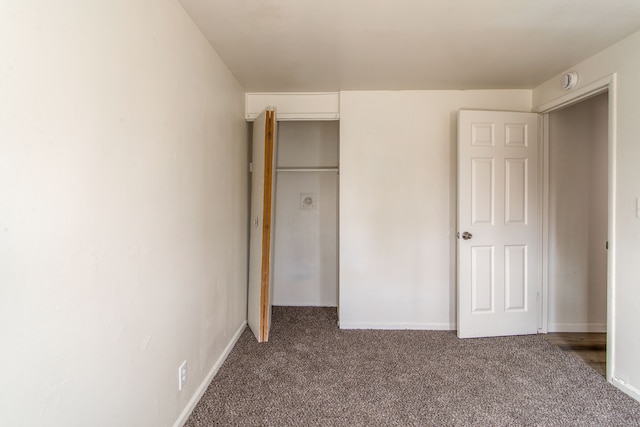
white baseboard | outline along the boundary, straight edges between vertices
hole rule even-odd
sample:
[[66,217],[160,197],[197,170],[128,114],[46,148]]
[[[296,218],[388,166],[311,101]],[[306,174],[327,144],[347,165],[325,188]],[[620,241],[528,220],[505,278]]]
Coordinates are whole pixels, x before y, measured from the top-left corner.
[[192,397],[189,402],[176,421],[173,426],[176,427],[182,427],[185,423],[206,391],[209,385],[226,359],[229,354],[246,328],[247,322],[245,321],[237,330],[225,348],[223,352],[216,361],[211,369]]
[[339,322],[340,329],[351,329],[374,330],[447,330],[447,331],[456,329],[455,324],[445,323],[369,323],[347,322]]
[[292,302],[282,301],[276,302],[274,301],[271,306],[277,307],[275,306],[285,307],[303,307],[326,308],[337,308],[337,304],[334,302],[330,303],[326,303],[314,302],[315,303],[307,302],[301,302],[303,303],[296,302]]
[[606,323],[553,323],[549,322],[548,325],[547,332],[551,333],[554,332],[561,332],[584,333],[606,333],[607,330]]
[[619,389],[640,403],[640,390],[613,376],[611,379],[611,383]]

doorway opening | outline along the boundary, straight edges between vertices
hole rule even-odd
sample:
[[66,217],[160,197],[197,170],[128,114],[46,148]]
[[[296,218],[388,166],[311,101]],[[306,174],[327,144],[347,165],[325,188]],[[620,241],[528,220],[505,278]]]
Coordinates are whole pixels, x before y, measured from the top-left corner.
[[273,296],[273,306],[307,306],[338,307],[338,190],[339,168],[339,121],[280,121],[278,125],[278,147],[276,158],[275,229]]
[[548,340],[577,355],[601,373],[605,375],[607,318],[608,273],[609,197],[609,93],[605,92],[564,108],[548,113],[546,118],[548,141],[548,179],[547,216],[548,224],[547,243],[548,253],[547,322]]
[[256,117],[252,125],[250,179],[249,267],[247,309],[247,322],[259,342],[268,341],[273,305],[338,307],[338,222],[339,121],[277,121],[274,109],[269,107]]

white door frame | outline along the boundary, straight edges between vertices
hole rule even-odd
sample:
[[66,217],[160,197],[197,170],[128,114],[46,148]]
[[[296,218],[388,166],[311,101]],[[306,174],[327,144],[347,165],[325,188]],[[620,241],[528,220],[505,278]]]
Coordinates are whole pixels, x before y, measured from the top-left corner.
[[608,227],[607,238],[608,242],[607,261],[607,339],[606,362],[606,378],[610,382],[612,377],[615,346],[615,315],[614,311],[615,289],[615,275],[614,266],[616,250],[615,238],[616,188],[616,112],[616,74],[615,73],[587,84],[574,91],[542,105],[536,108],[535,112],[542,114],[541,120],[542,132],[542,149],[540,166],[541,188],[541,231],[540,235],[541,259],[540,267],[541,271],[541,295],[539,333],[547,333],[548,329],[549,245],[549,113],[574,104],[604,92],[608,92]]

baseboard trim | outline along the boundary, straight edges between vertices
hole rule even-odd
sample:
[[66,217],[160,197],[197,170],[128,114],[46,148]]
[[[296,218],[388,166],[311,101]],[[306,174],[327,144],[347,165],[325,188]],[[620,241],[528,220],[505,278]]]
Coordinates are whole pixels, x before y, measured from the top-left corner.
[[624,381],[617,378],[614,375],[611,379],[611,383],[619,389],[640,403],[640,390],[628,384]]
[[456,328],[455,324],[445,323],[369,323],[347,322],[339,322],[340,329],[350,329],[373,330],[444,330],[448,331],[457,329]]
[[193,396],[174,424],[173,427],[182,427],[185,423],[206,391],[209,385],[244,331],[247,325],[247,321],[244,321],[225,348],[223,352],[216,361],[211,369],[201,384],[197,389]]
[[583,333],[606,333],[607,331],[606,323],[548,323],[548,328],[547,332],[551,333],[554,332],[560,332]]
[[302,307],[325,308],[337,308],[337,304],[335,303],[322,304],[320,303],[301,303],[277,302],[279,303],[273,302],[272,305],[274,307]]

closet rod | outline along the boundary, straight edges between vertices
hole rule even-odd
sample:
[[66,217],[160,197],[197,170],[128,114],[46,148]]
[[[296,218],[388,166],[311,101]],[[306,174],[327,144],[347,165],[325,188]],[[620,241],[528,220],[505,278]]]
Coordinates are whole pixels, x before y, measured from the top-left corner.
[[277,168],[276,171],[279,172],[337,172],[340,170],[337,168]]

